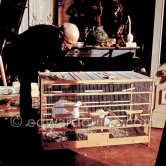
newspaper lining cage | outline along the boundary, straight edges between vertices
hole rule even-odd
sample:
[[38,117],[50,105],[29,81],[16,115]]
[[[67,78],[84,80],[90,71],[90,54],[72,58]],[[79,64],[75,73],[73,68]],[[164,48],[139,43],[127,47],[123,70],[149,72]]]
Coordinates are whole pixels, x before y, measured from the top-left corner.
[[114,72],[65,72],[39,73],[40,93],[41,132],[42,142],[44,150],[51,149],[76,148],[113,145],[139,143],[150,143],[151,118],[152,112],[153,84],[153,79],[135,72],[129,71],[118,71]]

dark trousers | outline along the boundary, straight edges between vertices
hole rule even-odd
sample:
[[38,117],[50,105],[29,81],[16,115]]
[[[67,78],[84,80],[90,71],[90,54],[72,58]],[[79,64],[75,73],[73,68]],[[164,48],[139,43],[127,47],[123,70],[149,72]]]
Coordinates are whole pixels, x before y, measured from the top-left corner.
[[31,119],[35,120],[34,119],[32,108],[32,104],[31,87],[31,83],[33,82],[37,82],[38,80],[38,70],[34,68],[32,67],[34,66],[22,66],[19,71],[18,73],[18,77],[20,84],[20,115],[22,119],[24,125],[25,124]]

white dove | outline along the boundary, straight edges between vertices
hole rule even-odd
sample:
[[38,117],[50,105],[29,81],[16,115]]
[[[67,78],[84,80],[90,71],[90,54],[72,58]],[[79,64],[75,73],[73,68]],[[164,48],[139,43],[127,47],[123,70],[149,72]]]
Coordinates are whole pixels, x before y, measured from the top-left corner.
[[80,114],[79,110],[79,106],[83,105],[82,104],[81,101],[77,101],[74,105],[74,107],[72,113],[73,118],[79,118]]

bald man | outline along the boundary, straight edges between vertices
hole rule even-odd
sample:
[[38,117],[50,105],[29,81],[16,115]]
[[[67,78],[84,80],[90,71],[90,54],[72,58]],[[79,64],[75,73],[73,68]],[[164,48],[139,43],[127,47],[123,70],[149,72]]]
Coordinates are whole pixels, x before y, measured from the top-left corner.
[[60,27],[58,28],[52,25],[38,25],[31,27],[26,31],[16,37],[4,50],[3,55],[4,63],[8,65],[7,75],[11,75],[10,83],[14,82],[16,75],[20,83],[20,115],[22,120],[22,124],[28,124],[30,119],[33,119],[32,107],[31,86],[31,82],[38,82],[38,71],[45,71],[45,69],[52,71],[57,71],[63,69],[62,66],[68,65],[66,61],[66,64],[63,58],[70,49],[75,45],[79,38],[79,31],[76,25],[69,23],[65,23]]

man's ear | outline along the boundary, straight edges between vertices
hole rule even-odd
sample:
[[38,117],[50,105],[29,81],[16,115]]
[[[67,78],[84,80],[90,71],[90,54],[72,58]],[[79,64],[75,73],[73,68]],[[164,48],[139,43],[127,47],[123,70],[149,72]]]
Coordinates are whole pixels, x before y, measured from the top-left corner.
[[61,30],[59,33],[59,39],[63,39],[62,38],[64,34],[63,30],[62,32]]

